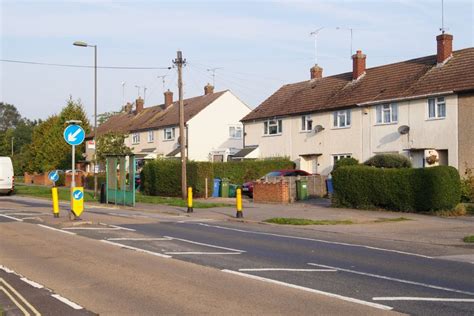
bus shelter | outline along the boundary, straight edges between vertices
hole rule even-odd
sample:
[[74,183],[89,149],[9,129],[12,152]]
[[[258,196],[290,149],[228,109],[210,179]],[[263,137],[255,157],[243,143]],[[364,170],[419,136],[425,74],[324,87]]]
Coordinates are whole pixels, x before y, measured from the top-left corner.
[[106,203],[111,203],[117,205],[135,206],[135,180],[136,170],[135,155],[108,155],[106,158]]

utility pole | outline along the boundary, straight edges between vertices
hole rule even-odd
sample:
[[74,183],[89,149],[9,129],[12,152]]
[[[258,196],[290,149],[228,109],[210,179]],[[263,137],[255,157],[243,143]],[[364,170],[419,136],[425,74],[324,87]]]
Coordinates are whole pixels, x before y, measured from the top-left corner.
[[182,52],[177,50],[177,58],[172,62],[177,66],[178,72],[178,80],[179,102],[179,127],[180,135],[179,140],[180,144],[180,152],[182,169],[182,177],[181,181],[182,189],[182,198],[186,200],[187,194],[187,188],[186,165],[187,158],[186,155],[186,134],[184,130],[185,125],[184,118],[184,111],[183,92],[182,71],[182,67],[186,64],[186,60],[182,58]]

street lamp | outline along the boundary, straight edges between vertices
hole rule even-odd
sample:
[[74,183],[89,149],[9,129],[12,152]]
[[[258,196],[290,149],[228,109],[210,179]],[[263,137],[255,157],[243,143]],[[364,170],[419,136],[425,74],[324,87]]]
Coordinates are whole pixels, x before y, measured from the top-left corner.
[[97,160],[97,144],[96,140],[97,128],[97,45],[89,45],[88,43],[81,41],[76,41],[72,44],[75,46],[82,47],[94,47],[94,137],[93,135],[94,146],[94,198],[96,198],[97,188],[97,174],[96,170]]

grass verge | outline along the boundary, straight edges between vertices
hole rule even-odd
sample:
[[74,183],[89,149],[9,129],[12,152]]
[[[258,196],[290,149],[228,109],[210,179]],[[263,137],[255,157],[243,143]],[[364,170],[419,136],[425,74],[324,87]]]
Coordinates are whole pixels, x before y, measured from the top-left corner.
[[350,220],[312,220],[308,219],[292,218],[273,218],[265,220],[264,221],[264,222],[277,224],[288,225],[341,225],[339,224],[345,225],[352,224],[354,223]]
[[392,222],[410,221],[411,221],[411,219],[403,217],[399,217],[397,218],[380,218],[374,221],[375,223]]
[[467,236],[463,238],[463,241],[467,243],[474,243],[474,235],[469,235],[471,236]]
[[[139,203],[160,204],[165,205],[183,207],[187,207],[187,202],[179,198],[152,196],[148,196],[137,193],[136,196],[136,202]],[[30,196],[51,199],[51,187],[43,186],[33,186],[17,185],[15,188],[15,194],[23,196]],[[231,204],[194,201],[193,206],[195,208],[203,208],[226,207],[232,206]],[[59,200],[66,201],[70,201],[69,188],[59,187],[58,192]],[[87,202],[98,202],[93,196],[93,192],[89,191],[84,191],[84,201]]]

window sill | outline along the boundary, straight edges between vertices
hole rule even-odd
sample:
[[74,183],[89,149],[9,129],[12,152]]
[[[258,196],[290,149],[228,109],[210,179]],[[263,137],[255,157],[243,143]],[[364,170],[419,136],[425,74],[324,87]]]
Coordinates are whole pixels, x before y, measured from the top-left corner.
[[433,118],[427,118],[426,121],[434,121],[443,120],[447,118],[445,117],[435,117]]
[[393,125],[397,125],[398,123],[398,121],[394,122],[386,123],[375,123],[374,126],[380,126]]
[[351,128],[351,125],[343,127],[333,127],[330,129],[335,130],[347,129]]
[[283,133],[279,133],[277,134],[265,134],[261,137],[270,137],[281,136],[282,134]]
[[170,142],[176,140],[174,138],[172,139],[163,139],[163,142]]
[[151,141],[147,141],[147,143],[153,143],[155,141],[153,140]]
[[313,131],[311,130],[300,130],[299,133],[310,133]]

